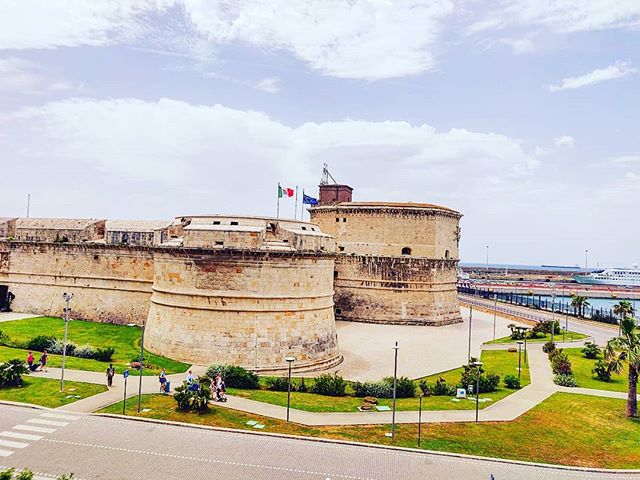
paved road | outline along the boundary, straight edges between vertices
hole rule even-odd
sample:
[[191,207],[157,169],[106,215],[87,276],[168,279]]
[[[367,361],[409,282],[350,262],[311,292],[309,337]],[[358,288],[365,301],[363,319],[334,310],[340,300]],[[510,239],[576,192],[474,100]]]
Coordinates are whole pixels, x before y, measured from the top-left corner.
[[169,425],[155,424],[103,417],[67,414],[0,404],[0,464],[5,466],[28,467],[37,472],[52,475],[72,471],[79,480],[100,479],[202,479],[221,478],[231,480],[250,479],[261,480],[290,479],[353,480],[406,479],[450,479],[487,480],[492,472],[497,480],[560,479],[640,479],[640,475],[582,472],[504,463],[434,454],[427,454],[241,433],[216,431]]

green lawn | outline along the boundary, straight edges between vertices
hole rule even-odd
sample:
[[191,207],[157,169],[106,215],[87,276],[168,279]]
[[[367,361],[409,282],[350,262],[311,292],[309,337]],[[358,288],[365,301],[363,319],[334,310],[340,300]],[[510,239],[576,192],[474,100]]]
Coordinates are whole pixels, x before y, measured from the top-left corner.
[[[627,392],[628,388],[627,372],[626,367],[620,375],[612,375],[611,381],[605,382],[599,380],[593,377],[592,372],[597,359],[592,360],[584,357],[579,348],[569,349],[562,349],[568,355],[572,365],[573,372],[579,387],[594,389],[622,392]],[[602,360],[602,354],[597,358]]]
[[[106,347],[110,346],[115,348],[113,360],[117,373],[121,373],[127,368],[127,364],[139,356],[141,328],[77,320],[69,322],[68,340],[79,346],[88,345],[95,347]],[[0,323],[0,330],[14,342],[25,342],[34,337],[40,335],[52,336],[62,339],[64,335],[64,322],[61,318],[47,317],[33,318]],[[146,350],[144,355],[153,368],[143,370],[144,375],[157,375],[163,367],[170,373],[180,373],[186,371],[189,365],[150,353]],[[93,371],[106,371],[108,363],[90,359],[84,359],[67,356],[66,363],[66,368]],[[16,358],[26,359],[27,351],[3,346],[0,349],[0,361]],[[61,367],[61,356],[55,355],[50,355],[48,365],[54,367]],[[132,370],[131,374],[136,375],[137,371]],[[40,357],[36,354],[36,360]]]
[[[343,397],[332,397],[310,393],[291,392],[291,407],[297,409],[315,412],[354,412],[362,403],[362,399],[350,395]],[[517,375],[518,354],[506,351],[483,351],[482,358],[485,371],[498,373],[503,379],[506,374]],[[283,406],[287,406],[287,392],[279,392],[266,390],[264,380],[261,380],[262,389],[256,390],[235,389],[229,388],[227,393],[253,400]],[[475,401],[471,400],[453,401],[451,396],[432,396],[423,398],[423,410],[442,410],[475,409]],[[504,398],[514,391],[505,388],[502,384],[497,391],[480,395],[480,399],[491,399],[491,401],[481,402],[479,408],[484,408]],[[449,384],[456,385],[460,380],[463,368],[459,368],[424,378],[432,385],[439,377],[443,377]],[[400,410],[417,410],[419,406],[419,397],[397,399],[396,408]],[[528,368],[524,364],[523,357],[522,386],[530,384]],[[379,405],[392,407],[392,399],[379,399]],[[313,381],[305,380],[307,387],[311,387]],[[295,379],[295,383],[299,383],[300,379]],[[349,388],[346,393],[352,393]]]
[[[34,377],[26,374],[23,378],[23,385],[20,387],[0,388],[0,399],[4,400],[35,404],[51,408],[55,408],[107,391],[107,386],[79,382],[65,381],[65,393],[60,392],[60,381],[52,379]],[[75,398],[75,396],[80,396],[80,398]],[[66,398],[71,395],[74,397]]]
[[[575,341],[584,339],[589,337],[587,335],[571,331],[567,331],[564,337],[566,341]],[[511,343],[515,344],[518,340],[513,340],[510,336],[506,336],[492,341],[485,342],[485,344],[509,344]],[[527,343],[545,343],[551,340],[551,334],[545,334],[545,336],[540,338],[532,339],[527,339]],[[562,334],[555,334],[554,337],[554,342],[562,342],[563,336]]]
[[[640,421],[624,418],[625,404],[623,400],[557,393],[512,422],[462,423],[450,423],[424,424],[422,429],[424,449],[527,461],[599,468],[640,468]],[[151,410],[141,413],[144,417],[246,430],[255,430],[245,422],[253,420],[265,425],[264,431],[269,432],[329,438],[389,445],[391,440],[383,435],[391,430],[389,425],[375,425],[324,427],[309,427],[214,406],[206,414],[184,413],[176,410],[174,400],[166,395],[143,396],[142,406]],[[397,425],[395,445],[416,448],[417,424]],[[122,404],[118,403],[100,411],[118,414],[122,412]],[[129,402],[127,414],[135,416],[137,406],[134,402]]]

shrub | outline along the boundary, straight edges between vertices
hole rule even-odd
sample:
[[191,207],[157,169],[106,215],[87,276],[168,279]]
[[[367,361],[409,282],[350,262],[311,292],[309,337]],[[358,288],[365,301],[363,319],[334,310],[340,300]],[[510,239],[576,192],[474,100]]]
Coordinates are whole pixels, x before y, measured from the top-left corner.
[[503,381],[506,387],[510,389],[519,389],[521,388],[521,384],[520,380],[517,376],[508,374],[504,377]]
[[596,376],[598,380],[605,382],[610,382],[612,373],[610,365],[599,359],[595,364],[592,370],[592,375]]
[[585,342],[584,347],[581,351],[586,358],[591,359],[595,359],[600,355],[601,351],[595,343],[591,342]]
[[545,321],[541,321],[534,325],[531,331],[532,332],[540,333],[544,335],[552,333],[557,334],[561,334],[561,328],[559,322],[551,320],[547,320]]
[[336,374],[323,374],[314,378],[314,383],[311,389],[312,393],[331,396],[344,396],[346,393],[346,388],[347,382],[340,376]]
[[555,354],[552,357],[551,362],[553,373],[557,375],[572,375],[572,368],[571,363],[566,353],[557,350]]
[[556,374],[553,379],[554,383],[561,386],[570,387],[577,387],[577,384],[575,378],[572,374]]
[[84,358],[91,359],[95,357],[96,351],[92,346],[86,345],[84,346],[80,346],[76,347],[74,352],[74,356],[80,358]]
[[456,387],[447,384],[446,380],[443,377],[438,378],[433,386],[428,384],[425,379],[419,382],[419,386],[425,396],[431,396],[429,395],[440,396],[452,396],[456,394]]
[[476,367],[472,365],[463,366],[464,370],[461,377],[460,383],[465,389],[469,385],[473,385],[475,390],[478,379],[478,373],[480,374],[479,383],[479,393],[485,393],[494,391],[498,388],[500,380],[500,376],[494,372],[485,373],[483,367]]
[[509,324],[508,327],[511,331],[511,339],[514,340],[523,340],[525,337],[527,328],[525,327],[518,326],[514,324]]
[[207,370],[205,374],[209,379],[214,379],[217,372],[220,374],[224,380],[227,387],[246,389],[259,389],[259,377],[258,375],[239,366],[224,364],[217,365],[211,365]]
[[550,356],[556,349],[556,345],[554,342],[548,341],[543,346],[543,352],[547,353]]
[[[288,385],[289,385],[287,377],[267,377],[265,380],[268,390],[279,391],[288,391]],[[291,388],[292,386],[292,391],[295,391],[295,386],[292,382]]]
[[308,391],[308,389],[305,383],[305,381],[304,377],[300,379],[302,380],[301,381],[297,388],[298,392],[303,393],[309,392]]
[[[413,381],[406,377],[398,377],[396,383],[396,398],[411,398],[415,396],[416,387]],[[386,377],[383,381],[383,383],[388,384],[393,391],[393,377]]]
[[103,348],[97,348],[95,351],[94,356],[93,358],[99,361],[108,362],[110,362],[115,352],[115,348],[111,347],[105,347]]
[[[63,355],[64,342],[61,340],[56,338],[52,340],[52,341],[48,349],[47,349],[49,353],[54,354]],[[67,342],[66,347],[66,355],[75,356],[75,351],[77,347],[73,342]]]
[[22,376],[28,372],[28,368],[21,359],[14,359],[0,364],[0,387],[5,387],[20,386],[22,383]]
[[0,480],[12,480],[13,478],[13,474],[15,470],[14,468],[11,468],[0,471]]
[[480,393],[484,393],[496,391],[499,385],[500,381],[500,375],[493,372],[488,372],[480,376]]
[[0,331],[0,345],[11,346],[11,341],[9,337],[6,333],[1,330]]
[[15,479],[18,480],[33,480],[34,476],[33,472],[28,469],[24,469],[16,475]]
[[353,382],[352,387],[356,397],[368,397],[368,396],[380,398],[392,398],[393,394],[392,390],[392,386],[384,382]]
[[41,352],[45,350],[49,350],[53,342],[57,340],[55,337],[49,336],[40,335],[32,338],[27,341],[25,345],[25,349],[30,350],[40,351]]
[[208,377],[199,377],[196,382],[190,385],[184,380],[182,385],[175,388],[174,399],[176,400],[179,410],[188,411],[205,412],[208,408],[208,403],[211,399],[211,392],[208,385],[209,381]]

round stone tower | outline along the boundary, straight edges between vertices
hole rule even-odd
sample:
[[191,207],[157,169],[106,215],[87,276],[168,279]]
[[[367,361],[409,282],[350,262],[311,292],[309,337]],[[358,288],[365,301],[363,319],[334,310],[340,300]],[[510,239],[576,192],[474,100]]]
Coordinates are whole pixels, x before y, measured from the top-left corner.
[[184,229],[183,247],[155,253],[153,291],[145,341],[153,352],[183,361],[200,364],[225,363],[240,365],[255,371],[266,372],[284,371],[287,367],[285,357],[294,356],[293,370],[306,371],[330,368],[343,360],[338,348],[333,307],[333,281],[335,240],[311,223],[251,217],[204,216],[180,218]]
[[461,321],[456,288],[460,233],[459,222],[462,215],[455,210],[431,204],[379,202],[351,202],[351,187],[343,185],[321,185],[319,204],[311,209],[311,221],[319,225],[322,231],[335,237],[337,242],[337,256],[334,277],[336,319],[380,323],[443,325]]

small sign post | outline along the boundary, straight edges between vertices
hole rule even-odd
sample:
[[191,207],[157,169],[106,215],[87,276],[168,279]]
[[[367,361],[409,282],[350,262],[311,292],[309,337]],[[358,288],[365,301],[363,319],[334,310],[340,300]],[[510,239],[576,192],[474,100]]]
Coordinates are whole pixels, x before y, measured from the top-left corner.
[[125,415],[126,409],[126,395],[127,383],[127,379],[129,375],[129,371],[128,369],[123,372],[124,382],[124,386],[123,405],[123,415]]

